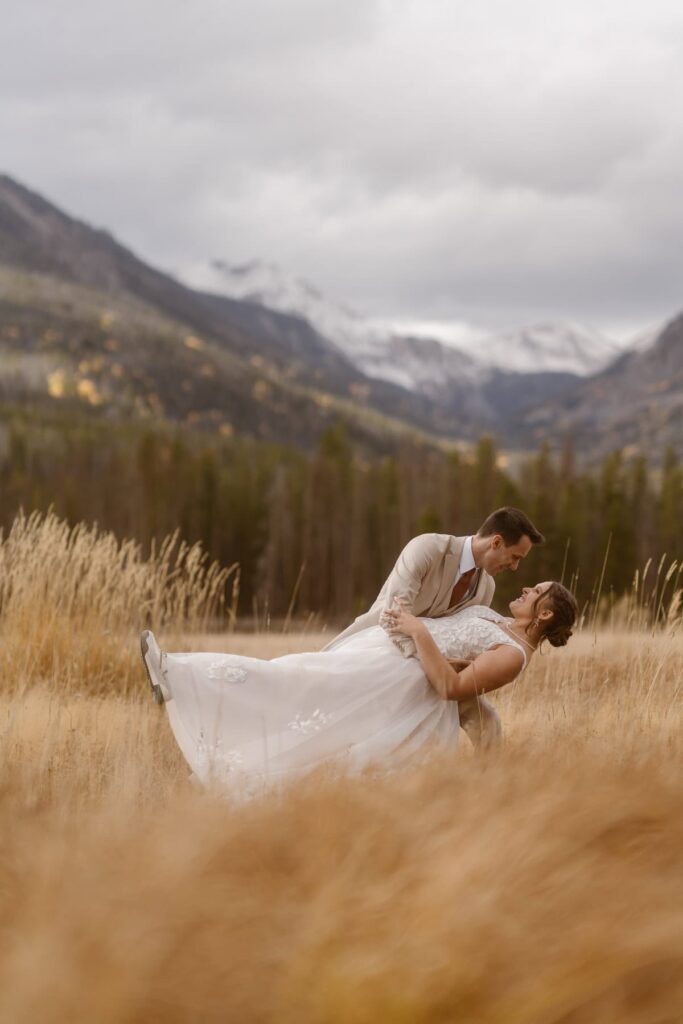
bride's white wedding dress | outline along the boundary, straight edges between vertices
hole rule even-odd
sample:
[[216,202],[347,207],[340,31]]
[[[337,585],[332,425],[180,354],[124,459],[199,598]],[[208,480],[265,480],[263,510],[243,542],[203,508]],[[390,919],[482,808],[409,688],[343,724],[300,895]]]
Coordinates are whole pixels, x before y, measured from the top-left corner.
[[[422,751],[455,748],[459,736],[458,704],[439,698],[428,681],[418,657],[405,658],[379,625],[354,634],[331,651],[285,655],[268,661],[244,656],[211,653],[161,654],[161,666],[168,697],[165,706],[177,743],[196,776],[203,782],[214,780],[228,786],[237,795],[247,796],[328,762],[339,764],[345,771],[358,771],[372,763],[395,767]],[[526,665],[526,651],[500,625],[510,621],[485,606],[472,606],[452,616],[423,620],[445,657],[472,660],[481,653],[504,643],[517,647],[521,653],[520,672]]]

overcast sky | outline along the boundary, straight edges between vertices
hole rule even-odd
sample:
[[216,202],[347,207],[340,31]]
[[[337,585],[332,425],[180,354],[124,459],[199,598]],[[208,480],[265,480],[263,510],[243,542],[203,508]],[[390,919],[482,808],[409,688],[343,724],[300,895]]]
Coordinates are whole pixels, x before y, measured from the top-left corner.
[[405,320],[450,320],[488,329],[513,327],[548,319],[573,320],[624,336],[683,310],[683,3],[678,0],[223,0],[28,0],[0,0],[2,55],[0,66],[0,168],[92,224],[106,227],[144,258],[175,273],[213,256],[237,263],[260,257],[277,262],[366,314]]

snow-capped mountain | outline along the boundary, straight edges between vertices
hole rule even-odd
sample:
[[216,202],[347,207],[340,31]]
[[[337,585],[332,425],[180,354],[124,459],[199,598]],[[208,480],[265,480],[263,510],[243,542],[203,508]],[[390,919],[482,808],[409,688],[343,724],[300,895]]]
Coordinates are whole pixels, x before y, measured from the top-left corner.
[[305,319],[327,341],[342,352],[359,369],[369,377],[386,380],[412,391],[431,394],[442,391],[444,384],[452,380],[473,381],[480,378],[482,369],[478,361],[468,354],[432,338],[416,337],[396,333],[392,327],[361,316],[350,309],[323,296],[313,285],[283,271],[274,264],[257,261],[237,267],[216,259],[210,264],[192,268],[182,275],[185,282],[195,288],[250,302]]
[[284,271],[275,264],[257,260],[244,265],[231,265],[221,260],[215,260],[209,264],[194,268],[183,275],[186,282],[194,287],[223,294],[231,298],[251,302],[304,318],[324,336],[349,353],[362,358],[384,342],[384,333],[376,332],[370,324],[351,310],[326,298],[310,283]]
[[430,336],[417,322],[413,331],[404,321],[400,326],[365,318],[345,306],[330,300],[311,284],[284,271],[272,263],[256,261],[236,266],[220,260],[189,269],[182,277],[191,286],[301,317],[310,323],[320,335],[345,354],[348,359],[367,376],[386,380],[411,390],[436,397],[454,384],[484,384],[494,372],[517,373],[560,373],[587,376],[603,368],[619,353],[619,345],[598,333],[575,325],[543,324],[491,336],[454,339],[446,324],[439,337],[437,325],[430,325]]
[[479,359],[490,367],[510,372],[528,373],[543,372],[562,372],[586,377],[601,370],[618,355],[621,349],[617,343],[599,333],[575,324],[545,323],[495,335],[478,343],[477,354]]

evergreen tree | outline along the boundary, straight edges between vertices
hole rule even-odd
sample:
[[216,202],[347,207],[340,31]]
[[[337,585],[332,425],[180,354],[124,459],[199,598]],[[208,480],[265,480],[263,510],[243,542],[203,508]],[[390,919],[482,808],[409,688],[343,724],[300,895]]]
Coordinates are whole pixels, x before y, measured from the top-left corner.
[[680,561],[683,557],[683,474],[676,450],[671,447],[666,451],[662,468],[662,476],[658,507],[659,544],[661,553],[667,555],[669,559]]

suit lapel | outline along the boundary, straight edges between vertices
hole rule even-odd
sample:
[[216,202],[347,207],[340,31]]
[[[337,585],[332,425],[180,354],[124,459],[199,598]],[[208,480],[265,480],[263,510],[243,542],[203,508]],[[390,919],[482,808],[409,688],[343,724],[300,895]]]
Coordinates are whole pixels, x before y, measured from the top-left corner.
[[443,565],[436,603],[438,607],[448,611],[450,605],[450,598],[459,566],[465,539],[464,537],[452,537],[443,561]]

